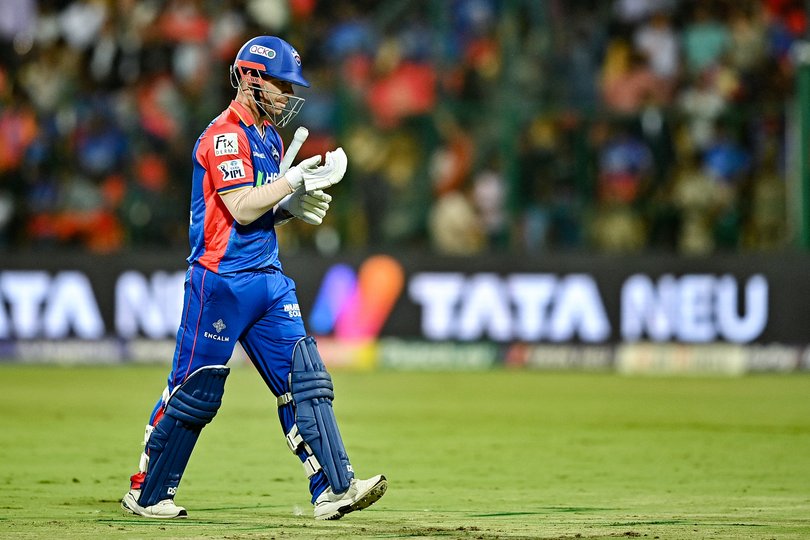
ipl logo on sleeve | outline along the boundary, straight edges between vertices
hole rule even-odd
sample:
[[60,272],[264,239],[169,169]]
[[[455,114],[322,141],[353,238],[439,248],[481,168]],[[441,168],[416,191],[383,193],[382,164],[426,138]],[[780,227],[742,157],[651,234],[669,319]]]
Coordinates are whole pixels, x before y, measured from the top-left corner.
[[245,173],[243,161],[240,158],[235,160],[230,160],[222,162],[217,168],[223,174],[223,181],[230,181],[241,178],[245,178],[246,174]]
[[327,271],[309,317],[309,324],[314,333],[323,335],[333,332],[335,337],[345,339],[365,339],[377,337],[404,288],[405,276],[402,266],[392,257],[380,255],[368,258],[361,266],[356,274],[350,266],[343,264],[336,264]]

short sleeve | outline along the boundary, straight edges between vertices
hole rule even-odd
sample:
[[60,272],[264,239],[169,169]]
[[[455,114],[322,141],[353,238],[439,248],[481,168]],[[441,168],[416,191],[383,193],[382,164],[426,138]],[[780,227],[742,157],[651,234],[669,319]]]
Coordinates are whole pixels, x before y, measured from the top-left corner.
[[217,126],[216,130],[210,130],[204,136],[198,151],[203,155],[198,156],[200,162],[205,164],[213,183],[214,190],[220,193],[254,185],[250,146],[248,139],[242,128],[237,125],[229,125]]

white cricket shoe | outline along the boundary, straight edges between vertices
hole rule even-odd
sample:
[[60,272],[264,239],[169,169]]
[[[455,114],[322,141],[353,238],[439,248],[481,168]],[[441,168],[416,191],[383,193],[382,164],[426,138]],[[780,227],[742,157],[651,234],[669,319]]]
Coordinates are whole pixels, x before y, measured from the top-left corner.
[[350,487],[344,492],[340,494],[334,494],[330,486],[318,496],[314,504],[314,517],[318,520],[336,520],[348,513],[366,508],[381,498],[387,489],[387,481],[384,475],[377,475],[369,479],[365,480],[352,479]]
[[123,498],[121,502],[122,508],[126,511],[133,514],[149,518],[165,519],[180,518],[184,518],[188,516],[186,509],[176,505],[172,499],[165,499],[151,506],[143,507],[138,504],[138,499],[140,495],[140,490],[130,490]]

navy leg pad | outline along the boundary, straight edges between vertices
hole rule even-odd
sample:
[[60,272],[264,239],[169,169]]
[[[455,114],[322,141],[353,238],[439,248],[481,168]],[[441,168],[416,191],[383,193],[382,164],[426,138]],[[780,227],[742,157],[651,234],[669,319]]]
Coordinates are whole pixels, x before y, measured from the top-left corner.
[[210,366],[196,370],[174,391],[165,406],[164,413],[152,432],[147,445],[149,460],[146,475],[138,502],[141,507],[151,506],[164,499],[173,498],[202,428],[214,418],[221,404],[225,381],[229,373],[229,368],[222,366]]
[[323,469],[329,483],[334,493],[342,493],[348,489],[354,476],[337,424],[332,405],[334,394],[331,378],[319,354],[315,341],[310,335],[299,341],[294,348],[290,387],[295,407],[296,423],[300,436],[309,448]]

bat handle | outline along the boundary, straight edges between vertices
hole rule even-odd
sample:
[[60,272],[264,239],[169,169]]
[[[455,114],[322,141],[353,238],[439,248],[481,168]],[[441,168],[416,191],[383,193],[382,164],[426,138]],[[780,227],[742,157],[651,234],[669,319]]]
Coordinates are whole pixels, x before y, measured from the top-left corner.
[[291,166],[301,147],[306,140],[309,134],[307,127],[300,126],[297,129],[293,137],[293,139],[282,160],[279,167],[279,176],[284,175]]

